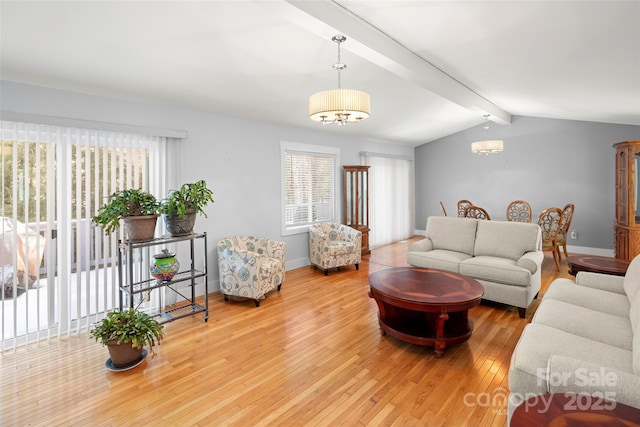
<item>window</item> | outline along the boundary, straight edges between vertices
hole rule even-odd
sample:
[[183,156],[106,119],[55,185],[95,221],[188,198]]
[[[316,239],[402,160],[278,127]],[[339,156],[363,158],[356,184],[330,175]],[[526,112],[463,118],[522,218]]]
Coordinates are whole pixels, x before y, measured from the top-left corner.
[[282,196],[282,234],[285,235],[306,232],[311,224],[322,222],[335,221],[337,208],[336,203],[336,186],[338,182],[339,149],[335,148],[285,142],[281,142]]

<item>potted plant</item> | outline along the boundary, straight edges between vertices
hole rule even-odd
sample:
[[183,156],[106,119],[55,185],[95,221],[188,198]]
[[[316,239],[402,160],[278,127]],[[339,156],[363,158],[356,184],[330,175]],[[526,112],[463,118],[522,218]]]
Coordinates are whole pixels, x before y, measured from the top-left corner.
[[117,369],[124,369],[135,366],[144,358],[143,347],[148,346],[151,353],[155,355],[153,348],[155,344],[159,344],[164,335],[163,326],[145,312],[131,308],[122,311],[116,310],[107,313],[106,317],[93,325],[90,333],[95,340],[108,347],[110,357],[110,364]]
[[118,228],[122,218],[129,240],[133,242],[144,242],[153,240],[157,218],[159,214],[160,205],[156,198],[151,194],[140,189],[126,189],[114,193],[109,196],[109,202],[104,205],[98,210],[98,214],[93,217],[93,221],[102,227],[107,234],[109,234]]
[[181,236],[191,234],[195,223],[196,215],[201,213],[206,219],[207,215],[203,208],[209,204],[214,202],[212,191],[207,186],[203,179],[193,183],[185,183],[177,190],[170,191],[168,197],[161,202],[161,211],[168,233],[173,236]]

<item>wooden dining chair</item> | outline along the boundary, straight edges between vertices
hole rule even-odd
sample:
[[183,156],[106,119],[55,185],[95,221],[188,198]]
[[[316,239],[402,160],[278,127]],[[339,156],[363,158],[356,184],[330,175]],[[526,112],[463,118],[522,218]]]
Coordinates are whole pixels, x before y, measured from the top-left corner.
[[540,215],[538,220],[538,224],[541,228],[542,236],[542,251],[552,251],[557,271],[560,271],[560,257],[559,248],[557,244],[557,237],[562,225],[562,210],[556,207],[552,207],[544,210]]
[[518,222],[525,222],[530,223],[532,219],[532,211],[531,207],[527,201],[521,200],[513,200],[508,206],[506,212],[506,217],[507,221]]
[[487,211],[481,207],[473,205],[472,205],[465,207],[464,216],[466,218],[473,218],[485,220],[489,220],[491,219]]
[[558,247],[562,247],[565,257],[568,257],[566,246],[567,237],[571,223],[574,210],[574,204],[568,203],[562,210],[562,224],[558,233],[556,240]]
[[439,203],[444,216],[447,216],[447,213],[444,205],[443,202],[440,201]]
[[458,217],[465,217],[465,211],[466,207],[473,205],[471,201],[463,199],[457,202]]

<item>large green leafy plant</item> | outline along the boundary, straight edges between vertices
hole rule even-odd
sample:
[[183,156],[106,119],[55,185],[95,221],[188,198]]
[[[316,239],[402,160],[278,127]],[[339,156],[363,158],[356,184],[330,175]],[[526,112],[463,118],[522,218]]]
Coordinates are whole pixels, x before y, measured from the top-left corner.
[[98,214],[93,217],[93,221],[102,227],[107,234],[111,233],[119,227],[119,220],[123,217],[133,216],[156,215],[160,214],[160,205],[155,196],[140,189],[128,189],[113,193],[109,197],[109,202],[104,205],[98,210]]
[[90,332],[96,341],[106,346],[110,341],[115,341],[119,344],[131,342],[133,347],[140,348],[148,346],[151,353],[154,354],[153,346],[160,342],[164,335],[163,326],[145,312],[131,308],[122,311],[116,310],[109,312],[105,318],[94,324]]
[[202,214],[206,219],[207,215],[203,208],[214,201],[213,196],[213,192],[207,188],[207,184],[203,179],[193,183],[185,183],[177,190],[172,190],[167,198],[162,201],[161,206],[161,213],[166,214],[172,217],[183,217],[188,213]]

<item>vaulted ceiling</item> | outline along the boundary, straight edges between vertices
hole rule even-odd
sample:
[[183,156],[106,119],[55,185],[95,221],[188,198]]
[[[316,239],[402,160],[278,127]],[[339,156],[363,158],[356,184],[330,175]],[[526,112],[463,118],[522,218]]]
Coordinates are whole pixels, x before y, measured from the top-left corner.
[[486,113],[496,122],[507,126],[514,115],[640,125],[640,1],[366,1],[360,0],[304,1],[0,1],[0,75],[2,79],[98,95],[142,101],[234,116],[289,126],[318,129],[321,125],[308,119],[308,98],[312,93],[337,87],[337,73],[330,68],[337,60],[337,47],[330,38],[338,33],[346,36],[341,58],[348,68],[341,75],[342,86],[370,93],[372,117],[359,124],[323,127],[323,131],[416,146],[482,123]]

